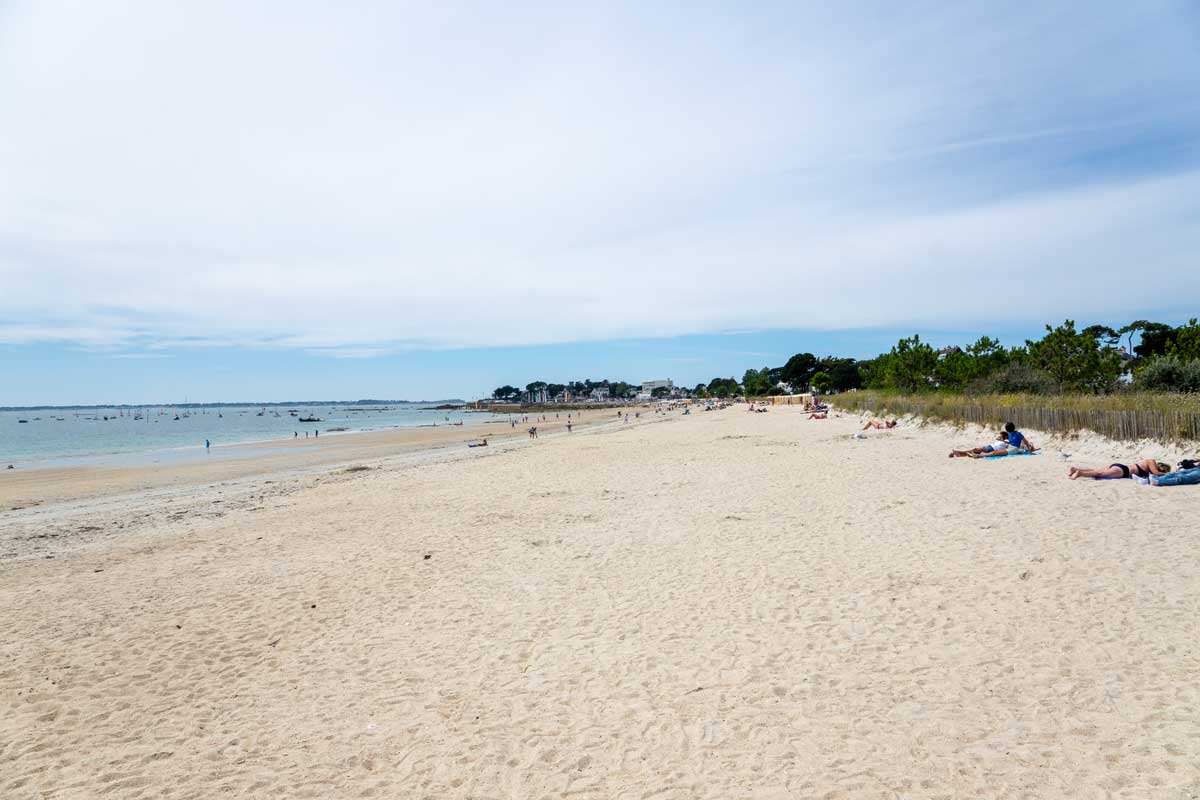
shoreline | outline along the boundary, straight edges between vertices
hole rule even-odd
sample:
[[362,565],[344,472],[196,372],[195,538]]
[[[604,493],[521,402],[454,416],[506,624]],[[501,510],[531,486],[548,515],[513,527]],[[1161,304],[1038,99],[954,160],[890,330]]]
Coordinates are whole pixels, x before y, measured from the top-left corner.
[[[116,464],[101,456],[83,456],[80,463],[32,465],[10,470],[0,464],[0,522],[5,512],[61,500],[72,500],[128,490],[174,486],[245,477],[296,468],[328,466],[419,451],[447,449],[483,438],[500,442],[526,437],[526,423],[512,427],[509,420],[497,418],[460,425],[438,424],[331,433],[320,437],[261,440],[240,444],[219,445],[206,455],[203,446],[113,454]],[[579,430],[614,420],[605,413],[571,412],[580,415],[572,420]],[[536,423],[542,433],[552,434],[565,429],[565,418]]]
[[[192,444],[175,447],[109,451],[46,457],[35,460],[9,459],[0,465],[0,470],[4,470],[10,462],[17,470],[37,470],[64,467],[109,466],[133,466],[141,464],[158,456],[168,459],[174,454],[204,451],[205,446]],[[391,425],[355,430],[325,430],[322,435],[332,438],[336,437],[431,428],[456,428],[462,430],[476,430],[480,425],[492,424],[501,420],[472,420],[470,424],[426,423],[407,425]],[[280,436],[279,438],[242,440],[225,442],[212,446],[212,452],[225,454],[234,449],[258,449],[300,441],[299,437]],[[318,441],[321,437],[304,437],[309,441]],[[127,457],[128,463],[111,463]]]

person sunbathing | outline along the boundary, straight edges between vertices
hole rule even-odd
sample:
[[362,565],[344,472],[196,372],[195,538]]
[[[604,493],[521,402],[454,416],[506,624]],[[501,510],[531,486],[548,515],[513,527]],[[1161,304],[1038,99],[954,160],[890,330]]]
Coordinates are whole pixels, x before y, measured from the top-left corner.
[[1148,480],[1149,484],[1155,486],[1171,486],[1200,484],[1200,461],[1192,459],[1185,459],[1180,462],[1176,470],[1160,476],[1150,476]]
[[828,418],[828,412],[821,412],[819,413],[813,413],[807,418],[810,420],[823,420]]
[[997,435],[996,441],[992,444],[987,445],[966,450],[952,450],[949,455],[950,458],[959,457],[978,457],[982,455],[1002,452],[1007,455],[1010,447],[1008,436],[1002,432]]
[[890,420],[885,423],[876,419],[872,419],[866,423],[862,429],[865,431],[869,429],[891,429],[897,426],[897,422],[895,419]]
[[1168,464],[1158,461],[1148,459],[1129,465],[1114,463],[1107,467],[1095,469],[1075,467],[1070,468],[1068,476],[1072,480],[1082,477],[1100,480],[1107,479],[1127,479],[1133,477],[1145,480],[1154,477],[1166,475],[1171,471]]

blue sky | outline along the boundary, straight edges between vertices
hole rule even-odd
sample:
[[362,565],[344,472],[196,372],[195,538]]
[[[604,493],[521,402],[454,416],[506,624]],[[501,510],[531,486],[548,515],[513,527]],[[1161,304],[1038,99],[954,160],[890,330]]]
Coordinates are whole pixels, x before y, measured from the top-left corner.
[[269,399],[354,396],[465,397],[500,383],[552,378],[672,376],[683,383],[780,362],[795,350],[870,355],[914,330],[937,342],[991,332],[1016,343],[1048,321],[1186,320],[1200,303],[1200,8],[1191,2],[997,4],[993,3],[741,4],[356,4],[350,9],[308,3],[116,2],[99,5],[9,1],[0,12],[0,403]]
[[[840,331],[769,330],[518,347],[421,350],[348,359],[287,348],[271,350],[206,346],[189,351],[103,354],[59,345],[0,345],[0,356],[6,364],[6,390],[0,405],[19,405],[222,402],[348,399],[472,400],[506,384],[522,386],[537,379],[555,382],[590,379],[638,381],[665,378],[689,387],[717,376],[741,378],[747,367],[780,366],[796,352],[867,358],[888,350],[900,338],[914,331],[866,328]],[[939,346],[974,342],[984,333],[978,330],[926,330],[921,337]],[[1027,331],[990,329],[989,334],[1011,347],[1042,334],[1035,325]]]

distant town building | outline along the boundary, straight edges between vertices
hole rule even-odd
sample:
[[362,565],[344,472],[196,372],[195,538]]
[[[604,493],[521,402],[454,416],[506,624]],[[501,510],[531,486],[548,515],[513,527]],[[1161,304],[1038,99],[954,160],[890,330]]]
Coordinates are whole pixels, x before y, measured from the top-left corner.
[[591,399],[595,401],[606,401],[609,397],[609,388],[605,387],[596,387],[591,392]]
[[671,395],[675,394],[675,388],[672,379],[663,379],[659,380],[642,381],[641,389],[637,396],[637,399],[644,400],[652,398],[655,389],[664,388],[668,390],[667,394]]
[[545,404],[549,402],[550,398],[547,389],[543,387],[532,391],[523,392],[521,396],[523,402],[530,404]]

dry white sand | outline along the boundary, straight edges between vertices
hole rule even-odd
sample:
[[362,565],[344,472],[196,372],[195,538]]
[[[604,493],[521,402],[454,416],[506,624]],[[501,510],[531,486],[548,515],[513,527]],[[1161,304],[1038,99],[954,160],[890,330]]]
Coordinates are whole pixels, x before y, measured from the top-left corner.
[[[1066,480],[1067,459],[1049,454],[988,462],[944,457],[973,437],[911,426],[852,440],[856,418],[809,422],[794,408],[753,415],[737,408],[603,428],[416,461],[395,458],[363,473],[329,469],[130,494],[0,513],[0,585],[0,796],[5,798],[418,797],[768,798],[1179,798],[1200,796],[1200,601],[1196,517],[1200,489]],[[1091,442],[1086,463],[1107,463],[1112,446]]]

